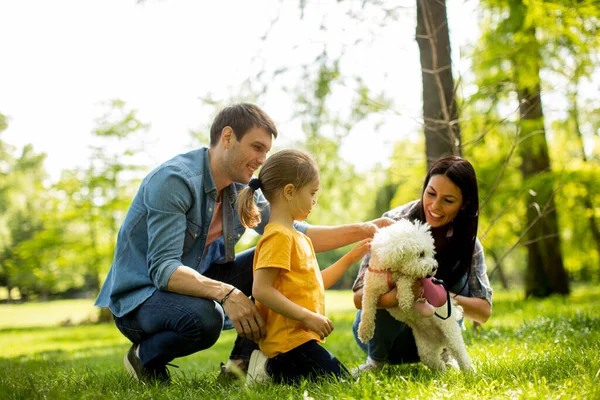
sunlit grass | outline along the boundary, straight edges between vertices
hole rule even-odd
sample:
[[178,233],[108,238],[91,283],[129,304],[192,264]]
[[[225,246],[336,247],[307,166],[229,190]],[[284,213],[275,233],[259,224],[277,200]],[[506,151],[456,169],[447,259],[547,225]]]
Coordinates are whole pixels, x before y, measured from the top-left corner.
[[59,300],[55,301],[39,303],[35,302],[19,304],[0,304],[0,329],[11,327],[36,327],[56,325],[67,322],[74,323],[79,323],[82,321],[88,320],[98,313],[98,308],[94,307],[92,300]]
[[[19,305],[0,305],[0,398],[19,399],[47,398],[51,399],[96,398],[116,399],[159,398],[169,399],[238,398],[259,399],[302,398],[304,392],[316,399],[327,398],[377,399],[382,398],[451,399],[600,399],[600,316],[596,310],[600,299],[600,287],[576,287],[571,297],[524,301],[522,291],[496,291],[494,298],[494,314],[479,332],[474,332],[469,323],[464,335],[476,372],[468,376],[454,371],[438,374],[419,364],[386,367],[380,373],[363,375],[358,381],[305,383],[298,387],[267,385],[249,388],[234,383],[222,384],[216,380],[219,362],[226,361],[236,334],[231,331],[226,332],[211,349],[174,361],[181,368],[173,369],[174,383],[166,388],[143,386],[131,381],[124,372],[122,358],[130,344],[112,324],[58,327],[61,322],[90,312],[92,302],[79,300]],[[325,344],[349,369],[363,362],[365,356],[354,343],[351,327],[355,312],[351,293],[329,291],[326,306],[336,328]]]

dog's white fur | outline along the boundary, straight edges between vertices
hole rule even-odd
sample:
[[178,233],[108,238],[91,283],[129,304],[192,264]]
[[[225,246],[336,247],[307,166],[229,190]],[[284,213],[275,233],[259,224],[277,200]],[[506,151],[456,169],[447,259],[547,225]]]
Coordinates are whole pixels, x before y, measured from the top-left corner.
[[[452,308],[452,316],[446,320],[436,317],[423,317],[414,310],[415,297],[413,291],[413,286],[416,281],[430,275],[434,275],[437,270],[437,263],[434,257],[434,242],[427,224],[421,224],[418,220],[414,224],[403,218],[396,223],[378,231],[371,244],[371,258],[369,267],[372,271],[367,270],[365,275],[362,305],[362,316],[358,331],[359,339],[366,344],[373,336],[375,328],[375,318],[379,297],[389,291],[387,271],[391,271],[391,279],[397,287],[398,307],[386,309],[394,318],[405,323],[412,329],[421,361],[432,370],[445,371],[447,356],[454,357],[462,371],[471,371],[471,366],[458,321],[462,318],[462,309],[454,304]],[[438,314],[445,316],[447,311],[445,305],[438,309]]]

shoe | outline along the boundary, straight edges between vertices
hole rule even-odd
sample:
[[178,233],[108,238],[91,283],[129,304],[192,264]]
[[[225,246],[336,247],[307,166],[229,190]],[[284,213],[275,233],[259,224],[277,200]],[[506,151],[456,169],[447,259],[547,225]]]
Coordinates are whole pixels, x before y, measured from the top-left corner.
[[124,364],[127,371],[132,378],[143,383],[156,382],[164,384],[170,383],[170,374],[166,366],[167,365],[153,369],[145,368],[135,351],[139,345],[133,344],[124,357]]
[[365,363],[360,365],[352,370],[351,373],[355,377],[363,373],[368,372],[372,372],[376,371],[380,369],[385,365],[385,361],[377,361],[371,358],[372,357],[367,357],[367,359]]
[[266,370],[266,365],[268,358],[262,351],[258,350],[254,350],[251,355],[247,373],[246,382],[247,385],[258,383],[264,383],[268,382],[270,378]]
[[220,362],[220,372],[217,378],[218,381],[222,383],[227,383],[236,380],[245,381],[247,373],[249,361],[242,361],[238,363],[229,360],[227,364]]

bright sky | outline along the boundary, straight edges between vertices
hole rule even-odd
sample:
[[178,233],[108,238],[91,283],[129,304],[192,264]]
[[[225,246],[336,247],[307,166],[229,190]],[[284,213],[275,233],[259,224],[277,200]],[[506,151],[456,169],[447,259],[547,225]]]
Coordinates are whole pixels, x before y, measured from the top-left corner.
[[[210,96],[223,102],[240,92],[239,85],[264,67],[273,70],[282,66],[292,67],[287,81],[273,82],[271,93],[261,105],[276,122],[282,134],[276,145],[284,147],[287,140],[301,138],[301,121],[292,115],[293,96],[280,89],[283,83],[289,88],[302,87],[298,67],[311,61],[326,44],[330,54],[335,55],[344,48],[346,61],[341,72],[348,77],[359,73],[373,89],[387,88],[387,95],[393,99],[395,113],[387,114],[377,140],[364,140],[372,131],[372,124],[358,124],[344,143],[343,155],[365,169],[389,155],[393,138],[414,133],[421,114],[421,82],[418,48],[414,40],[415,18],[414,1],[399,0],[401,19],[377,30],[377,36],[355,45],[348,38],[369,38],[368,25],[344,18],[345,8],[334,0],[309,1],[304,17],[300,19],[299,1],[256,0],[248,1],[147,0],[139,5],[133,0],[0,0],[0,36],[2,40],[0,71],[0,112],[8,117],[9,128],[0,138],[18,148],[32,142],[36,151],[47,153],[46,167],[53,179],[58,179],[61,170],[88,164],[88,148],[95,121],[104,112],[103,103],[117,97],[139,112],[139,119],[151,123],[149,157],[156,164],[192,148],[189,131],[207,127],[214,116],[211,109],[203,106],[200,97]],[[457,51],[467,40],[475,41],[475,0],[449,0],[449,8],[453,50]],[[341,89],[334,101],[343,115],[349,95]],[[265,41],[260,40],[277,16],[278,20]],[[377,11],[365,13],[367,20],[377,20]],[[356,10],[360,10],[361,1],[348,1]],[[317,29],[322,22],[329,28],[325,33]],[[379,157],[358,157],[366,151]],[[459,57],[453,60],[460,67]]]

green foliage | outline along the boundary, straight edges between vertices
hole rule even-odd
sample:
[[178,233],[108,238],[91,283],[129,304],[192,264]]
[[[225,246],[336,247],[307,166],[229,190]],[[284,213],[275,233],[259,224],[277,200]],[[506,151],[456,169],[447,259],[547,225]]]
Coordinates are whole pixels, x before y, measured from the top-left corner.
[[[600,109],[596,98],[584,99],[579,93],[598,66],[600,6],[594,0],[482,0],[479,20],[483,35],[469,56],[474,68],[459,80],[467,95],[459,99],[462,154],[474,164],[478,175],[482,207],[479,234],[485,247],[492,280],[498,278],[497,259],[513,285],[521,280],[526,263],[523,234],[527,226],[525,200],[545,196],[552,187],[543,183],[552,180],[555,189],[564,262],[573,280],[600,282],[600,253],[596,248],[588,223],[592,215],[600,222],[599,147]],[[111,263],[116,233],[143,173],[143,145],[147,126],[122,100],[112,100],[96,123],[91,161],[84,169],[64,171],[60,181],[49,187],[43,165],[43,155],[28,147],[19,151],[0,139],[0,287],[20,288],[23,295],[52,297],[68,291],[86,290],[92,295]],[[350,131],[366,121],[375,128],[363,140],[379,140],[375,131],[394,106],[386,91],[375,93],[363,76],[347,76],[345,53],[334,59],[329,55],[340,53],[326,49],[302,65],[261,72],[230,90],[237,91],[228,98],[214,99],[207,93],[201,113],[211,117],[224,106],[242,100],[260,104],[278,89],[295,100],[293,113],[302,123],[304,136],[291,146],[311,151],[322,169],[322,186],[318,204],[309,222],[323,225],[360,222],[375,218],[389,209],[420,197],[425,173],[424,141],[420,136],[397,138],[389,168],[377,167],[370,171],[359,171],[340,154]],[[544,125],[538,120],[526,131],[546,130],[553,173],[525,180],[519,169],[521,165],[519,111],[517,84],[525,88],[541,83],[542,93],[564,94],[566,107]],[[381,31],[377,24],[397,23],[403,8],[383,2],[347,3],[349,17],[368,24],[367,14],[373,16],[368,38],[360,38],[353,44],[376,40]],[[322,268],[334,263],[349,247],[317,255]],[[207,145],[209,119],[194,136]],[[246,235],[238,246],[238,251],[255,244],[258,237]],[[352,267],[339,284],[347,288],[353,280],[357,266]],[[536,68],[554,79],[538,81],[533,72]],[[9,120],[0,113],[0,135]],[[302,76],[286,79],[300,69]],[[526,33],[535,28],[535,41]],[[540,139],[533,133],[532,141]]]
[[35,153],[31,145],[26,145],[20,155],[13,154],[14,150],[8,146],[0,146],[3,150],[2,154],[3,170],[0,176],[0,190],[3,206],[3,212],[0,218],[0,282],[8,288],[19,288],[22,296],[26,297],[31,294],[37,294],[41,291],[48,293],[48,284],[54,281],[50,271],[53,267],[41,264],[41,256],[31,242],[35,237],[39,237],[44,228],[44,223],[42,218],[46,205],[46,200],[43,196],[45,173],[43,166],[45,155]]
[[6,117],[2,114],[0,112],[0,133],[7,129],[8,125],[7,120],[6,122]]
[[[14,151],[0,142],[0,159],[5,167],[0,179],[0,197],[5,205],[5,211],[0,219],[0,286],[5,286],[10,294],[13,287],[23,299],[40,297],[46,298],[74,291],[91,291],[93,295],[100,287],[100,273],[107,271],[112,259],[117,230],[133,195],[132,187],[138,178],[140,168],[136,159],[142,152],[143,137],[139,137],[139,133],[143,133],[147,126],[136,119],[136,111],[127,109],[124,102],[116,100],[108,103],[108,111],[97,121],[98,127],[93,133],[102,142],[93,148],[89,167],[84,170],[64,171],[61,180],[50,188],[45,181],[46,175],[43,166],[45,154],[36,154],[31,145],[25,146],[20,156],[13,155]],[[130,140],[137,147],[128,147],[124,140]]]
[[[588,271],[586,279],[598,280],[599,270],[581,266],[591,264],[599,257],[587,221],[583,224],[581,216],[599,211],[585,209],[583,192],[591,191],[578,175],[584,171],[574,171],[582,164],[575,161],[582,156],[582,146],[578,144],[578,120],[590,127],[590,114],[586,106],[577,107],[577,88],[568,86],[564,96],[571,99],[575,112],[569,112],[569,121],[544,124],[542,110],[528,107],[527,98],[541,89],[556,91],[561,89],[540,80],[540,75],[549,71],[558,72],[576,82],[593,71],[598,49],[597,21],[600,14],[597,5],[591,1],[485,0],[480,7],[482,36],[473,53],[473,63],[478,92],[466,102],[466,108],[460,112],[467,123],[462,124],[464,134],[472,145],[466,154],[476,165],[484,207],[481,214],[480,231],[485,246],[498,257],[505,270],[518,277],[526,262],[522,246],[528,239],[543,240],[542,238],[527,238],[526,210],[539,214],[555,189],[556,211],[558,215],[562,251],[567,269],[573,278],[580,279],[585,276],[578,271]],[[529,176],[539,158],[547,157],[549,150],[553,173],[541,171],[538,176]],[[496,269],[496,260],[490,265],[492,274]],[[517,123],[518,115],[519,107],[522,119]],[[526,172],[525,179],[521,175],[522,171]]]
[[463,109],[463,115],[470,122],[463,125],[462,133],[465,145],[463,155],[472,162],[476,169],[480,199],[479,237],[486,251],[489,279],[498,278],[495,257],[505,257],[501,263],[505,273],[510,276],[512,281],[518,282],[525,267],[525,261],[523,249],[510,250],[519,242],[519,237],[525,224],[522,216],[524,212],[523,197],[528,193],[519,170],[519,159],[513,156],[517,143],[516,126],[500,119],[494,111],[489,111],[486,116],[481,116],[476,105],[469,105]]
[[[39,326],[35,327],[11,327],[0,322],[0,346],[3,350],[0,360],[0,393],[7,399],[29,399],[46,398],[59,399],[86,398],[119,399],[128,398],[169,399],[228,398],[237,399],[290,398],[383,399],[399,397],[419,399],[442,398],[465,398],[594,399],[600,397],[598,382],[598,355],[600,351],[600,320],[595,310],[600,298],[600,291],[596,286],[575,287],[569,300],[557,296],[542,300],[524,301],[520,290],[506,291],[495,290],[494,299],[494,316],[476,332],[470,329],[463,332],[468,352],[477,371],[469,376],[452,371],[442,374],[435,373],[420,364],[386,366],[381,372],[363,375],[356,381],[302,383],[296,386],[270,384],[247,387],[234,383],[222,383],[217,380],[219,362],[226,361],[235,337],[232,331],[226,331],[212,348],[174,361],[180,368],[171,368],[175,382],[167,387],[137,384],[128,378],[123,367],[123,356],[130,345],[113,324],[87,325],[71,327]],[[365,356],[354,342],[350,328],[356,311],[352,307],[350,292],[328,292],[326,308],[336,328],[324,345],[350,369],[364,361]],[[30,315],[35,324],[37,316],[51,314],[56,305],[52,303],[30,304],[20,323]],[[85,311],[90,301],[76,303]],[[0,313],[5,313],[7,308],[24,306],[0,306]]]
[[[303,128],[306,139],[296,144],[297,148],[302,148],[312,154],[320,168],[320,176],[321,188],[318,199],[318,204],[311,214],[309,222],[320,225],[339,225],[366,221],[372,215],[371,211],[379,181],[375,176],[357,172],[353,164],[343,159],[339,153],[343,140],[355,124],[369,115],[376,107],[369,100],[370,94],[367,88],[363,85],[352,103],[353,112],[346,116],[335,114],[330,110],[331,94],[335,87],[340,84],[341,76],[339,63],[335,60],[331,61],[325,54],[318,57],[316,66],[304,68],[304,82],[315,82],[311,85],[305,85],[298,89],[298,116],[304,121]],[[317,254],[320,267],[325,268],[337,261],[350,247]],[[335,286],[349,288],[356,274],[358,264],[352,267]],[[385,102],[380,96],[378,101]]]
[[390,203],[390,209],[414,200],[421,197],[423,186],[423,180],[426,174],[427,168],[424,146],[424,141],[412,142],[407,140],[405,141],[399,141],[396,145],[390,161],[390,166],[386,174],[388,182],[398,187],[396,193]]
[[[100,274],[106,273],[112,261],[118,229],[134,194],[133,189],[138,183],[144,170],[137,159],[144,149],[144,138],[148,125],[138,120],[135,110],[130,110],[122,100],[114,100],[107,104],[107,111],[97,122],[97,126],[93,133],[101,142],[91,147],[92,155],[90,165],[84,170],[66,171],[55,187],[59,196],[67,199],[68,206],[64,211],[64,215],[71,223],[71,227],[78,236],[71,236],[69,242],[86,256],[78,260],[83,267],[84,289],[96,292],[100,289]],[[70,255],[78,258],[79,252]]]

